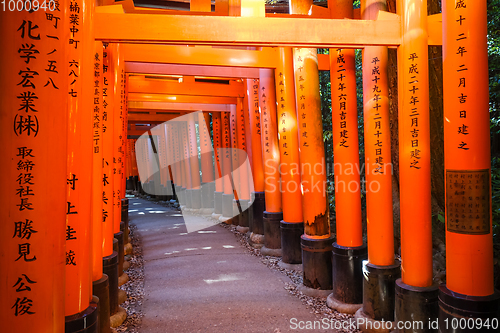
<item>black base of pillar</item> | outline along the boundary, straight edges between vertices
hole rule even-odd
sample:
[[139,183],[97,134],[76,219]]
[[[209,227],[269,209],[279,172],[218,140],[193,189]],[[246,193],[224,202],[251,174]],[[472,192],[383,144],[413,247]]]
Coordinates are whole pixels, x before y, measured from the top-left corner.
[[98,310],[98,304],[93,301],[91,301],[88,307],[83,311],[77,314],[65,317],[65,332],[68,333],[99,333]]
[[118,253],[114,251],[111,255],[103,258],[103,273],[108,276],[109,288],[109,298],[110,312],[110,316],[114,315],[118,310],[119,303],[118,302]]
[[166,190],[162,183],[160,184],[158,189],[154,191],[158,193],[156,193],[156,199],[159,201],[164,201],[166,196]]
[[126,179],[126,190],[130,190],[133,191],[137,190],[136,185],[136,184],[135,180],[133,176],[131,176]]
[[222,200],[223,192],[215,192],[214,195],[214,213],[217,214],[222,214]]
[[233,216],[233,205],[234,195],[232,194],[223,194],[222,197],[222,216],[226,218],[232,218]]
[[301,237],[304,233],[304,226],[303,222],[295,223],[289,223],[284,221],[280,221],[281,239],[282,261],[287,264],[302,264]]
[[233,213],[232,224],[236,226],[240,225],[239,224],[240,216],[240,205],[239,200],[234,199],[232,202],[233,204]]
[[139,188],[138,184],[140,183],[138,177],[139,176],[133,176],[132,179],[133,185],[134,183],[133,187],[134,185],[134,190],[137,191],[139,190]]
[[121,221],[128,221],[128,215],[129,203],[129,199],[127,198],[123,198],[125,199],[121,199]]
[[314,239],[308,238],[305,234],[301,236],[302,259],[303,269],[303,285],[309,288],[323,290],[331,290],[333,286],[332,283],[332,250],[333,236],[325,239]]
[[166,201],[168,201],[172,199],[173,197],[173,192],[172,187],[170,181],[169,181],[164,185],[162,185],[162,195],[161,200]]
[[126,220],[121,222],[120,225],[120,231],[123,232],[124,236],[123,235],[124,240],[124,244],[126,244],[130,242],[129,237],[129,226],[128,219]]
[[[123,273],[124,253],[124,233],[125,232],[121,231],[119,232],[114,234],[114,237],[118,242],[116,250],[114,247],[114,249],[118,254],[118,276],[121,276]],[[124,228],[124,222],[120,222],[120,229]]]
[[366,245],[358,247],[344,247],[339,245],[333,242],[332,261],[333,295],[334,299],[347,304],[361,304],[363,301],[363,271],[362,273],[363,262],[368,257]]
[[238,224],[239,226],[244,227],[249,227],[250,212],[249,205],[250,201],[241,199],[240,198],[239,202],[241,210],[241,214],[239,215]]
[[171,198],[168,200],[177,200],[176,193],[176,187],[173,182],[171,180],[167,182],[167,186],[168,186],[170,192],[169,193],[171,194]]
[[109,291],[109,285],[108,276],[104,273],[100,279],[92,282],[92,293],[99,298],[99,321],[100,333],[111,333],[110,322],[110,314]]
[[200,209],[202,206],[202,196],[201,189],[189,189],[191,190],[187,190],[191,199],[191,207],[189,208],[196,209]]
[[263,214],[265,210],[265,192],[252,192],[251,194],[254,199],[251,207],[249,231],[257,234],[264,235]]
[[409,322],[414,323],[411,328],[403,328],[395,329],[399,333],[425,333],[438,332],[438,286],[434,285],[429,287],[415,287],[403,283],[401,279],[397,279],[396,286],[395,321],[405,323]]
[[210,183],[206,183],[202,184],[201,190],[202,208],[214,208],[214,201],[215,183],[213,182],[208,182]]
[[363,286],[363,311],[369,318],[380,321],[394,321],[395,303],[395,296],[396,280],[400,278],[401,274],[400,267],[400,263],[397,259],[395,265],[385,266],[378,266],[371,264],[365,260],[363,264],[364,281]]
[[263,214],[264,239],[264,246],[269,249],[281,249],[281,239],[280,222],[283,218],[283,212],[270,212],[264,211]]
[[500,327],[500,292],[496,289],[493,295],[480,297],[478,296],[470,296],[457,293],[448,289],[445,284],[439,285],[439,333],[446,333],[484,332],[498,332]]

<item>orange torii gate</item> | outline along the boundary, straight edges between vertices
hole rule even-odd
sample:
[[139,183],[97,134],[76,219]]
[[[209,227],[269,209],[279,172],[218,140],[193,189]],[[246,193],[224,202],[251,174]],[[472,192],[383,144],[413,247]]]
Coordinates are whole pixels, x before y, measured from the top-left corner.
[[[488,127],[486,85],[486,0],[469,0],[443,1],[443,25],[446,35],[441,36],[441,15],[426,17],[426,0],[400,0],[398,4],[398,14],[379,12],[376,20],[355,20],[331,19],[329,13],[307,1],[291,3],[301,5],[316,18],[286,17],[279,15],[261,15],[275,17],[227,17],[215,15],[242,15],[240,6],[229,7],[228,3],[216,2],[214,14],[206,12],[207,4],[191,8],[200,12],[181,13],[170,11],[134,9],[130,2],[125,3],[127,14],[123,13],[120,5],[100,7],[95,15],[96,39],[113,43],[152,42],[228,46],[363,48],[385,46],[398,48],[400,107],[400,146],[402,261],[402,280],[396,281],[396,321],[421,319],[429,323],[428,314],[435,315],[437,303],[436,288],[432,286],[429,266],[432,262],[431,252],[429,167],[430,153],[428,111],[427,45],[438,45],[443,40],[445,59],[445,72],[450,83],[445,88],[447,213],[447,285],[440,287],[439,302],[441,310],[440,331],[449,332],[448,320],[464,317],[494,318],[497,314],[499,295],[493,290],[490,165],[488,155]],[[51,277],[63,272],[64,214],[63,209],[65,182],[54,185],[53,180],[66,176],[65,159],[61,158],[66,147],[60,144],[66,136],[65,113],[53,123],[45,112],[20,114],[16,95],[20,92],[38,94],[36,104],[40,110],[48,111],[54,100],[61,102],[57,110],[65,110],[64,95],[69,89],[61,84],[62,90],[49,93],[39,90],[45,81],[55,87],[55,80],[66,81],[61,75],[44,73],[42,64],[64,63],[60,53],[47,57],[53,48],[68,49],[67,37],[41,14],[1,13],[1,29],[18,32],[6,41],[6,53],[2,52],[0,65],[4,74],[0,77],[2,116],[0,142],[10,148],[0,178],[7,191],[1,193],[1,201],[9,204],[0,217],[7,222],[0,227],[2,238],[1,252],[9,256],[3,266],[9,268],[0,277],[1,295],[0,320],[19,330],[41,330],[62,331],[62,305],[55,309],[39,306],[48,300],[62,300],[63,291],[56,289],[64,281],[54,284]],[[161,102],[132,102],[140,116],[148,117],[151,123],[160,119],[162,110],[189,112],[206,105],[191,105],[177,110],[178,103]],[[25,164],[32,161],[37,184],[34,190],[51,188],[50,195],[31,197],[27,187],[12,197],[19,188],[15,176],[19,170],[13,159]],[[369,267],[370,275],[390,294],[394,294],[395,274],[384,274],[384,267],[392,265],[383,261]],[[37,43],[41,50],[37,56],[21,58],[17,48],[25,42]],[[112,235],[120,221],[118,210],[113,206],[107,233]],[[29,225],[29,237],[18,232],[10,239],[12,226]],[[39,127],[59,125],[64,134],[42,132]],[[380,306],[379,299],[365,298],[363,311],[367,314],[369,306]],[[369,245],[378,258],[390,258],[392,254],[385,250],[381,257],[377,245]],[[478,211],[457,211],[459,205],[476,205]],[[122,189],[123,177],[109,177],[117,179],[111,191]],[[160,72],[174,68],[169,64],[151,69]],[[50,184],[43,177],[49,170],[55,175]],[[48,260],[46,253],[49,246],[58,253]],[[374,282],[364,287],[377,294]],[[40,276],[40,263],[50,276]],[[48,236],[42,241],[36,238],[38,231]],[[44,150],[48,142],[59,149]],[[318,58],[313,54],[308,54],[313,63]],[[37,118],[36,128],[29,121]],[[365,7],[374,1],[362,1]],[[65,16],[60,23],[69,24]],[[44,36],[61,37],[48,40]],[[206,35],[215,29],[218,34]],[[468,109],[473,103],[475,113]],[[45,44],[37,42],[43,36]],[[110,156],[117,159],[116,150]],[[298,25],[297,29],[288,29],[293,25]],[[69,46],[77,43],[72,38]],[[46,211],[46,206],[57,213]],[[380,233],[374,237],[388,236]],[[16,79],[23,79],[17,86]],[[479,94],[476,87],[483,87]]]
[[[263,18],[249,17],[232,20],[232,18],[206,16],[200,17],[177,17],[170,15],[155,18],[155,22],[150,22],[151,27],[158,25],[187,28],[180,33],[176,29],[170,36],[148,35],[146,26],[140,33],[130,31],[124,32],[125,26],[116,19],[120,14],[103,15],[108,20],[114,20],[113,32],[108,31],[102,38],[119,41],[158,41],[174,43],[185,43],[215,45],[272,46],[289,45],[307,47],[363,47],[373,45],[399,47],[400,65],[409,59],[404,59],[402,54],[403,46],[412,51],[408,56],[418,52],[416,45],[436,45],[441,41],[441,29],[430,29],[440,25],[440,15],[426,17],[424,0],[413,4],[410,12],[408,1],[400,1],[397,14],[378,12],[378,20],[348,20],[334,19],[321,22],[317,19],[308,19],[294,20],[303,26],[292,34],[286,34],[286,19],[276,18],[271,21]],[[429,203],[430,193],[427,182],[422,185],[421,200],[424,210],[418,209],[425,217],[418,220],[409,212],[402,214],[402,234],[406,235],[406,226],[425,226],[422,230],[429,230],[430,224]],[[412,174],[425,174],[429,177],[428,157],[421,160],[424,156],[429,156],[429,144],[425,150],[418,149],[420,156],[415,158],[415,150],[408,164],[401,164],[401,174],[406,175],[406,170]],[[428,129],[428,115],[418,119],[421,125],[419,129],[422,140],[402,141],[400,146],[401,152],[406,152],[408,148],[415,148],[415,144],[421,144],[425,146]],[[403,281],[411,282],[409,290],[402,282],[398,284],[398,292],[404,294],[416,292],[410,287],[431,288],[421,292],[435,295],[435,289],[427,282],[413,282],[403,275]],[[407,93],[404,89],[412,89],[412,81],[406,82],[400,79],[401,103],[407,98],[409,102],[414,101],[416,97]],[[215,26],[222,32],[209,40],[205,38],[202,27]],[[406,32],[427,25],[429,29],[423,29],[419,37],[411,39],[411,44],[404,44],[408,40]],[[403,266],[418,265],[418,261],[412,261],[410,251],[403,251]],[[408,186],[400,190],[406,204],[412,200],[405,195],[412,195],[414,190]],[[429,251],[430,233],[416,233],[426,245],[426,251]],[[127,25],[132,26],[133,21],[140,19],[142,14],[128,15]],[[413,122],[410,109],[402,112],[400,119],[403,120],[405,115]],[[255,27],[249,35],[239,35],[239,31],[246,31],[249,26]],[[405,315],[400,310],[395,313],[398,320],[402,320]],[[405,245],[416,244],[415,240],[407,239]],[[415,176],[403,176],[402,182],[411,179]],[[425,76],[419,83],[427,86]],[[425,95],[419,95],[421,101],[429,98]],[[417,163],[425,165],[425,168],[417,167]],[[425,103],[420,105],[425,110]],[[421,184],[412,183],[415,187]],[[193,27],[194,21],[198,27]],[[428,255],[426,260],[431,260]]]

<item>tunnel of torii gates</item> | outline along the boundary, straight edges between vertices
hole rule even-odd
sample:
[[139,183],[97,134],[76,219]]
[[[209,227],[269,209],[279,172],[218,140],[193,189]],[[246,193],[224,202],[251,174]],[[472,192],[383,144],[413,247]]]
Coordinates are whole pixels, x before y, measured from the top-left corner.
[[[251,243],[266,253],[282,256],[283,267],[303,266],[303,292],[328,295],[330,307],[378,321],[424,321],[422,330],[399,329],[406,332],[470,332],[449,323],[462,318],[498,319],[500,297],[493,285],[493,266],[486,29],[486,0],[442,0],[442,14],[428,16],[426,0],[397,0],[397,13],[388,13],[385,0],[361,0],[361,9],[353,10],[353,0],[329,0],[327,8],[313,5],[311,0],[290,0],[290,14],[266,13],[264,0],[248,0],[190,0],[190,11],[138,8],[131,1],[95,3],[91,0],[60,0],[30,13],[27,7],[13,10],[9,1],[0,14],[2,40],[0,82],[1,205],[0,216],[0,322],[11,332],[108,332],[122,322],[126,314],[119,304],[124,299],[117,287],[127,281],[124,253],[129,253],[127,187],[151,193],[169,193],[164,199],[180,200],[187,209],[208,212],[250,234]],[[433,285],[432,264],[428,66],[428,45],[443,45],[446,209],[446,285]],[[398,57],[401,260],[395,259],[394,246],[387,64],[389,48],[397,48]],[[336,215],[336,238],[331,234],[325,182],[326,174],[318,75],[319,70],[329,70],[331,79]],[[363,241],[362,228],[354,53],[355,48],[363,49],[363,91],[367,226],[366,245]],[[243,157],[217,154],[218,148],[237,148],[247,153],[250,168],[222,179]],[[168,165],[149,178],[137,180],[139,159],[150,168]],[[204,122],[212,134],[196,140],[195,129]],[[317,47],[329,48],[329,55],[317,54]],[[143,133],[152,140],[136,140]],[[207,154],[211,142],[216,154]]]

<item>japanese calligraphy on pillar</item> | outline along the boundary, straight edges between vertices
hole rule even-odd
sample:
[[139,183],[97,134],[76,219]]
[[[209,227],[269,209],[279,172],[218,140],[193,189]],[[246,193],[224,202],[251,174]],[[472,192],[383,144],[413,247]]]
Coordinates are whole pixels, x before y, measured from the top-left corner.
[[255,123],[255,127],[252,132],[255,131],[260,137],[261,133],[261,121],[260,117],[259,98],[259,80],[257,79],[253,79],[252,89],[253,93],[253,105],[255,118],[256,122]]
[[[126,114],[126,109],[127,105],[126,102],[127,98],[126,89],[126,75],[125,71],[124,66],[120,66],[120,109],[121,131],[119,137],[119,143],[120,143],[118,148],[119,156],[118,160],[119,166],[118,174],[122,185],[125,178],[124,172],[125,162],[125,151],[124,149],[125,145],[127,125],[125,120]],[[120,201],[119,205],[121,205],[121,196],[117,196]],[[120,186],[120,191],[123,191],[123,186]]]
[[[207,124],[205,120],[205,114],[204,114],[202,114],[199,118],[200,123],[199,124],[199,130],[203,135],[201,145],[203,145],[203,149],[202,151],[206,153],[210,151],[211,144],[210,137],[210,128],[208,124]],[[209,114],[206,114],[207,117],[208,116],[209,118]],[[204,123],[201,122],[205,121]]]
[[477,170],[472,171],[462,170],[446,170],[447,194],[447,199],[446,203],[447,207],[447,230],[451,232],[466,234],[490,234],[490,208],[489,185],[490,178],[489,175],[489,169]]
[[470,130],[470,125],[467,120],[467,113],[470,106],[467,100],[467,80],[469,75],[466,55],[468,47],[467,37],[467,33],[469,29],[469,22],[467,21],[466,0],[461,0],[456,2],[455,9],[458,15],[458,19],[456,20],[456,24],[459,28],[455,37],[456,43],[454,49],[456,49],[456,53],[451,57],[458,58],[456,62],[456,71],[458,74],[456,85],[458,89],[456,97],[459,103],[459,108],[457,109],[458,117],[464,121],[457,127],[457,133],[461,135],[458,143],[457,141],[457,149],[468,150],[470,149],[467,140]]
[[287,107],[284,95],[285,87],[283,77],[283,72],[280,71],[278,74],[279,79],[278,81],[276,95],[277,93],[278,105],[278,113],[279,115],[278,128],[280,136],[280,150],[284,156],[289,156],[289,143],[286,138],[290,135],[290,131],[289,126],[293,124],[287,124],[287,112],[285,112],[285,108]]
[[93,106],[93,154],[100,154],[101,138],[102,133],[101,124],[102,111],[101,108],[102,98],[101,94],[102,86],[102,78],[101,74],[102,66],[102,61],[100,53],[96,52],[94,55],[94,66],[93,71],[94,75]]
[[14,317],[35,315],[42,312],[44,299],[36,299],[37,282],[42,271],[35,266],[38,260],[47,261],[40,247],[46,239],[41,235],[49,231],[45,223],[39,222],[39,214],[44,213],[46,208],[37,204],[37,198],[39,182],[45,183],[45,179],[40,178],[44,165],[39,170],[40,164],[46,164],[44,152],[33,148],[47,138],[47,132],[52,130],[49,121],[47,96],[59,91],[61,77],[58,60],[63,56],[60,49],[58,25],[60,8],[58,4],[48,13],[36,13],[20,16],[14,20],[15,27],[12,31],[14,38],[16,60],[11,63],[16,65],[15,71],[18,76],[13,83],[15,92],[12,96],[16,104],[9,126],[13,132],[12,140],[13,150],[8,160],[12,160],[14,184],[12,195],[14,199],[10,201],[12,206],[8,208],[10,221],[5,221],[8,225],[13,248],[8,253],[15,253],[11,258],[14,272],[18,272],[7,281],[14,294],[2,295],[2,297],[10,297],[7,301]]
[[269,153],[271,152],[270,143],[270,136],[269,130],[271,125],[270,122],[270,116],[268,111],[266,101],[267,103],[267,97],[266,93],[265,88],[263,85],[261,88],[261,92],[260,97],[261,99],[262,109],[261,111],[263,115],[263,132],[264,136],[263,139],[264,145],[263,149],[265,153]]
[[[68,43],[74,47],[73,50],[78,49],[79,37],[80,13],[80,7],[79,2],[75,0],[76,1],[70,1],[68,14],[69,16],[69,29],[70,33]],[[75,88],[79,85],[75,85],[79,79],[80,74],[79,65],[79,61],[70,58],[69,63],[69,76],[70,80],[69,89],[69,93],[72,98],[78,97],[78,90]]]
[[[240,148],[238,147],[237,128],[237,119],[236,108],[232,108],[230,114],[230,121],[231,141],[231,148]],[[236,165],[238,158],[238,150],[236,149],[232,149],[232,154],[233,162]]]
[[[377,57],[373,57],[371,61],[372,66],[371,69],[371,80],[374,84],[372,90],[367,94],[371,94],[373,101],[372,107],[373,111],[373,126],[374,144],[373,148],[375,155],[375,159],[374,168],[372,172],[375,174],[384,174],[383,165],[385,162],[383,159],[383,143],[380,136],[383,136],[383,131],[388,129],[382,127],[382,117],[380,111],[382,107],[380,102],[383,98],[382,91],[378,84],[381,77],[380,66],[377,64],[381,61]],[[386,142],[385,144],[391,144]]]
[[353,96],[349,96],[346,92],[347,87],[346,84],[346,64],[344,56],[340,48],[337,52],[336,62],[337,64],[336,70],[338,83],[338,86],[332,88],[336,89],[336,101],[333,102],[338,104],[338,108],[340,124],[340,129],[339,133],[333,134],[336,135],[339,143],[339,147],[349,148],[349,133],[347,123],[347,119],[346,106],[350,101],[347,100]]
[[301,49],[296,49],[294,53],[294,66],[296,69],[295,74],[296,72],[296,90],[298,110],[297,113],[298,117],[299,131],[300,135],[299,136],[300,147],[309,147],[309,139],[308,126],[317,126],[317,124],[314,124],[309,121],[308,122],[306,108],[306,95],[305,91],[307,91],[304,66],[304,60],[302,54]]
[[447,166],[446,173],[446,213],[447,231],[461,234],[480,235],[490,234],[490,170],[481,168],[465,167],[461,170],[460,159],[474,156],[477,160],[477,167],[482,164],[476,154],[478,149],[488,149],[483,145],[479,146],[482,122],[480,121],[485,105],[479,102],[485,97],[475,90],[480,90],[480,75],[476,66],[478,53],[472,38],[477,35],[474,30],[474,10],[468,7],[470,0],[456,0],[452,8],[450,3],[446,9],[453,20],[447,22],[450,34],[446,41],[446,65],[445,69],[450,87],[445,92],[449,98],[445,97],[445,116],[453,127],[446,123],[445,133],[449,133],[446,140],[452,140],[450,145],[446,145],[445,152],[449,154],[445,162]]
[[102,176],[103,192],[102,196],[103,204],[103,222],[106,222],[112,211],[112,201],[110,202],[112,195],[112,154],[113,139],[112,135],[113,131],[112,106],[112,92],[110,79],[111,75],[109,67],[110,60],[109,47],[109,43],[103,43],[102,68],[103,81],[102,84],[102,134],[104,143],[103,148],[103,172]]
[[81,191],[78,185],[78,179],[79,169],[81,165],[81,155],[78,153],[81,148],[80,143],[82,139],[82,121],[85,111],[81,100],[82,96],[82,87],[80,65],[80,60],[82,56],[81,48],[78,50],[80,18],[80,4],[77,0],[69,2],[69,11],[66,12],[69,16],[69,29],[68,44],[74,46],[68,49],[68,68],[69,112],[70,110],[69,121],[68,152],[68,176],[67,183],[68,187],[66,219],[66,266],[77,266],[77,255],[78,244],[76,241],[78,236],[79,218],[79,198]]
[[69,12],[69,29],[70,33],[69,44],[73,46],[76,50],[78,47],[78,43],[80,42],[79,37],[80,15],[80,7],[79,2],[75,0],[76,1],[70,1]]
[[409,103],[410,111],[409,115],[411,120],[410,134],[411,140],[411,150],[409,151],[410,157],[410,168],[419,169],[421,168],[420,163],[422,148],[419,144],[419,125],[420,107],[419,93],[420,89],[419,80],[420,72],[416,61],[418,58],[418,53],[411,53],[409,57],[409,66],[407,69],[410,79],[408,83],[409,90],[411,94],[408,103]]
[[[223,136],[223,142],[224,142],[223,146],[224,148],[228,148],[231,146],[230,143],[230,127],[225,125],[230,123],[230,116],[229,112],[223,112],[222,119],[223,130],[222,128]],[[226,149],[225,149],[224,153],[224,157],[228,159],[230,159],[230,149]]]
[[245,151],[246,153],[247,149],[246,141],[245,128],[245,118],[243,102],[241,102],[237,104],[238,110],[238,120],[237,120],[239,131],[240,134],[238,138],[239,142],[239,148]]
[[220,162],[219,148],[221,148],[221,114],[219,113],[214,113],[212,114],[213,122],[213,138],[215,154],[215,163],[216,179],[219,180],[222,172]]

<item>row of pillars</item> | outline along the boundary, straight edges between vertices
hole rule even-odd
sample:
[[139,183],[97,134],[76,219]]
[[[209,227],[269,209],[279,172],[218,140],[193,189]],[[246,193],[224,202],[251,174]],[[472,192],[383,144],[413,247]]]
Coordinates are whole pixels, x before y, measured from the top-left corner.
[[[499,298],[493,287],[493,260],[492,243],[485,1],[443,1],[443,54],[444,64],[447,284],[437,287],[432,284],[432,246],[430,196],[430,154],[426,1],[397,1],[402,23],[402,44],[398,49],[401,234],[401,263],[394,257],[390,137],[388,109],[387,48],[370,46],[363,49],[364,131],[367,196],[367,246],[362,242],[359,159],[353,50],[330,49],[337,239],[331,235],[326,185],[326,174],[316,49],[280,48],[280,60],[275,72],[262,70],[259,80],[247,81],[247,93],[231,111],[211,114],[215,159],[207,158],[207,135],[201,142],[201,180],[197,154],[196,123],[207,124],[206,115],[163,127],[163,134],[149,133],[139,157],[136,143],[126,141],[126,76],[118,44],[103,45],[93,41],[92,23],[93,1],[59,1],[51,15],[41,12],[1,13],[1,32],[6,36],[0,60],[1,116],[0,142],[5,148],[0,179],[5,188],[0,194],[2,223],[0,227],[2,264],[6,274],[0,274],[1,320],[18,332],[53,331],[65,331],[109,329],[106,319],[119,310],[112,292],[117,291],[126,225],[125,177],[142,176],[134,161],[126,168],[126,158],[147,160],[148,170],[141,179],[143,189],[173,188],[179,201],[189,209],[213,208],[216,215],[250,233],[251,242],[264,250],[281,250],[283,264],[302,264],[304,292],[324,291],[330,293],[333,306],[364,303],[358,314],[374,320],[429,322],[439,311],[441,332],[452,332],[451,318],[497,318]],[[379,10],[385,10],[385,1],[362,1],[362,19],[374,19]],[[338,18],[352,18],[352,1],[335,1]],[[311,1],[291,1],[292,14],[308,14]],[[172,167],[155,173],[155,152],[167,166],[172,155],[176,160]],[[105,315],[106,292],[99,294],[100,311],[93,296],[109,284],[109,314]],[[219,148],[237,148],[246,152],[246,156]],[[214,204],[204,202],[204,188]],[[120,244],[112,250],[115,236]]]
[[0,194],[2,205],[0,230],[1,236],[0,321],[12,332],[111,332],[111,327],[118,327],[126,318],[125,310],[119,306],[126,300],[126,293],[118,287],[129,280],[125,271],[130,265],[124,258],[131,250],[128,234],[128,201],[125,197],[125,164],[127,113],[125,71],[118,44],[104,45],[93,38],[93,24],[94,2],[85,0],[49,2],[50,10],[0,12],[0,30],[6,38],[2,38],[1,67],[1,129],[0,142],[3,147],[1,179],[4,186]]

